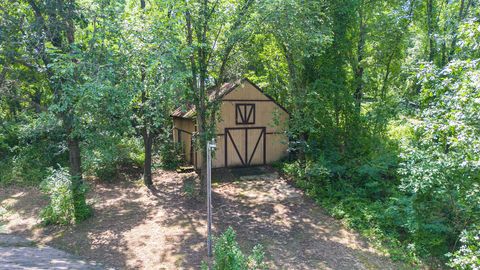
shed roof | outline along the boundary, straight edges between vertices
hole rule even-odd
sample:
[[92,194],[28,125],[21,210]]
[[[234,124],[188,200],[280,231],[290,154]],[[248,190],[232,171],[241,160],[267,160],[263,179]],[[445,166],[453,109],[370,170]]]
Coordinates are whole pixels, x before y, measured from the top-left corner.
[[[211,102],[221,99],[226,95],[232,91],[246,81],[249,83],[271,100],[287,113],[289,113],[283,106],[278,103],[270,96],[265,93],[255,84],[246,78],[245,78],[234,81],[227,82],[218,87],[213,87],[207,90],[208,101]],[[174,117],[185,118],[190,119],[195,118],[196,114],[196,110],[195,105],[188,103],[188,104],[181,106],[174,110],[171,116]]]

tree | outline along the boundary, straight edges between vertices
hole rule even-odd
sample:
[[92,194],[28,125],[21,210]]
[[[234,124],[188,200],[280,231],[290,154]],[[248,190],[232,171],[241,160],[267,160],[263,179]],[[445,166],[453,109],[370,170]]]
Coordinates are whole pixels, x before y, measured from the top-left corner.
[[[80,60],[77,56],[81,55],[75,42],[75,21],[79,19],[77,6],[74,1],[59,1],[54,3],[40,2],[33,0],[28,0],[28,4],[34,17],[32,27],[35,32],[31,33],[36,40],[34,55],[31,56],[44,71],[42,75],[45,76],[45,80],[53,96],[54,105],[50,106],[49,110],[60,120],[64,131],[68,149],[70,174],[73,180],[72,185],[74,196],[85,196],[80,191],[82,183],[81,153],[80,146],[81,137],[77,129],[79,119],[75,109],[75,103],[78,97],[76,90],[76,84],[81,82],[78,65]],[[80,204],[85,204],[85,197],[76,199]]]
[[[15,85],[10,84],[1,90],[9,93],[10,100],[17,100],[21,103],[28,101],[33,109],[33,119],[51,119],[45,124],[52,125],[60,130],[60,138],[55,138],[61,146],[61,151],[67,151],[70,174],[73,180],[72,185],[76,210],[85,204],[84,192],[82,192],[82,147],[93,132],[97,132],[95,123],[104,121],[100,118],[111,120],[116,112],[123,111],[117,107],[123,102],[107,102],[104,108],[102,104],[112,91],[115,78],[106,64],[111,60],[104,46],[97,46],[105,42],[107,25],[97,28],[97,20],[95,12],[79,5],[74,1],[55,1],[57,2],[28,0],[9,6],[8,15],[6,21],[11,35],[1,41],[15,46],[5,46],[6,63],[14,68],[3,69],[7,78],[15,78],[23,71],[23,78],[15,80],[15,84],[20,83],[24,86],[16,91],[12,91]],[[53,129],[50,125],[44,129]],[[45,123],[38,121],[40,125]]]
[[185,66],[182,61],[183,55],[179,33],[181,33],[180,25],[176,22],[178,4],[173,1],[165,1],[148,5],[143,0],[129,8],[123,21],[122,38],[120,42],[121,65],[118,66],[127,80],[123,84],[123,91],[131,93],[132,123],[137,132],[143,139],[145,157],[144,164],[144,183],[148,186],[152,186],[152,148],[154,140],[162,133],[169,133],[171,124],[170,114],[176,104],[175,97],[181,92],[185,78]]
[[189,52],[190,81],[189,85],[193,98],[197,116],[198,146],[202,156],[201,173],[201,193],[205,192],[206,188],[205,174],[206,170],[206,153],[205,149],[206,143],[212,136],[215,126],[215,106],[208,106],[209,96],[208,90],[210,86],[214,88],[220,86],[227,78],[227,65],[237,44],[246,38],[247,33],[246,29],[251,7],[255,4],[253,0],[224,1],[196,0],[192,1],[185,1],[184,11],[185,27],[185,39]]

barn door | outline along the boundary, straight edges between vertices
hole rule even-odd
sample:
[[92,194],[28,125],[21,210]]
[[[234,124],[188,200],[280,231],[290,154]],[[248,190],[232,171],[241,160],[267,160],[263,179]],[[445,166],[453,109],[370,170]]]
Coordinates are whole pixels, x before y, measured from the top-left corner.
[[245,128],[225,128],[225,167],[260,165],[265,164],[266,158],[266,127],[249,127]]

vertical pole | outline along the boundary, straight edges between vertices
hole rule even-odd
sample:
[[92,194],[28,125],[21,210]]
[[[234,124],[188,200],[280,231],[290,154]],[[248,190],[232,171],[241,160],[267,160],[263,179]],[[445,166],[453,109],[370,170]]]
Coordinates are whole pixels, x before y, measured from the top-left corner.
[[211,193],[211,149],[215,147],[215,140],[214,142],[213,138],[211,142],[207,142],[207,221],[208,225],[207,230],[207,240],[208,256],[211,257],[212,255],[212,237],[211,233],[212,219],[212,214]]

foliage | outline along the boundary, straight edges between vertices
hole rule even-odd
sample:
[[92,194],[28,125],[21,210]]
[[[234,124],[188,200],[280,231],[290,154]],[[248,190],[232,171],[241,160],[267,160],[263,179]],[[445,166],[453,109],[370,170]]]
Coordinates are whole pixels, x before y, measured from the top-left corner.
[[16,122],[10,121],[6,121],[2,123],[5,129],[0,133],[6,146],[0,162],[0,185],[7,185],[11,184],[22,185],[38,185],[41,181],[47,177],[49,173],[48,168],[57,164],[66,165],[65,146],[57,142],[62,137],[59,127],[59,123],[46,115],[42,115],[38,118],[32,119],[23,114],[22,120]]
[[451,63],[439,71],[425,66],[425,72],[420,75],[424,78],[424,85],[422,93],[422,102],[425,106],[422,110],[422,121],[416,124],[415,138],[401,150],[403,160],[399,171],[402,178],[401,190],[407,194],[410,201],[412,220],[406,229],[418,238],[422,238],[423,246],[433,252],[437,252],[437,256],[446,253],[456,240],[461,231],[471,224],[479,222],[480,206],[480,183],[479,172],[480,131],[477,124],[480,120],[480,111],[478,106],[479,90],[478,79],[480,75],[477,61],[467,62],[460,61]]
[[175,143],[170,140],[167,140],[162,143],[159,150],[160,154],[161,164],[164,169],[172,170],[178,168],[178,166],[182,164],[182,163],[185,159],[182,154],[184,153],[183,151],[182,144],[180,143]]
[[42,190],[49,196],[50,200],[49,205],[44,208],[40,214],[42,221],[45,225],[54,224],[67,225],[82,221],[91,215],[91,207],[85,204],[85,196],[87,189],[85,184],[75,188],[73,185],[72,178],[68,171],[64,168],[60,167],[58,170],[50,169],[50,175],[41,183]]
[[[421,105],[421,120],[395,120],[388,128],[388,136],[397,142],[374,146],[368,143],[362,155],[358,152],[348,160],[337,159],[335,155],[321,155],[303,162],[297,161],[283,165],[284,172],[294,177],[295,183],[320,203],[328,208],[335,217],[344,219],[346,223],[390,248],[390,254],[418,263],[419,259],[436,258],[443,259],[443,255],[457,248],[456,243],[460,233],[472,225],[479,222],[480,211],[479,168],[479,108],[478,61],[454,61],[441,70],[427,64],[418,76],[422,80]],[[363,138],[363,142],[376,141],[372,138]]]
[[461,245],[458,251],[453,254],[447,254],[448,257],[450,257],[450,261],[448,264],[451,268],[466,270],[473,270],[480,269],[480,231],[478,226],[473,226],[473,229],[467,230],[462,231],[460,238]]
[[84,169],[87,173],[95,176],[104,181],[113,181],[117,178],[119,170],[123,167],[129,167],[142,168],[144,160],[144,155],[141,143],[137,138],[124,138],[113,136],[112,137],[100,138],[90,145],[87,145],[83,150],[84,161],[82,165]]
[[[218,270],[236,269],[240,270],[253,269],[266,269],[266,265],[263,261],[264,257],[263,249],[260,245],[256,245],[253,249],[251,255],[247,256],[244,255],[236,241],[236,232],[230,227],[219,237],[214,239],[213,264],[211,269]],[[209,269],[204,263],[202,269]]]
[[291,155],[297,159],[284,165],[284,171],[295,179],[295,183],[336,216],[377,242],[386,245],[392,255],[406,258],[413,262],[445,260],[445,252],[460,260],[469,253],[458,249],[458,240],[464,231],[479,223],[480,188],[479,169],[479,107],[480,7],[475,0],[388,0],[374,1],[352,0],[291,0],[253,1],[249,0],[193,1],[94,1],[0,0],[0,169],[0,184],[37,184],[50,174],[47,168],[58,165],[70,167],[74,201],[79,209],[85,205],[81,182],[83,172],[107,180],[115,179],[121,166],[143,167],[145,184],[151,184],[152,153],[159,153],[164,167],[174,168],[180,162],[179,147],[170,142],[172,108],[182,105],[195,105],[197,112],[197,136],[200,148],[213,134],[218,104],[209,102],[207,90],[231,79],[247,76],[264,89],[291,112],[288,133],[291,143]]

